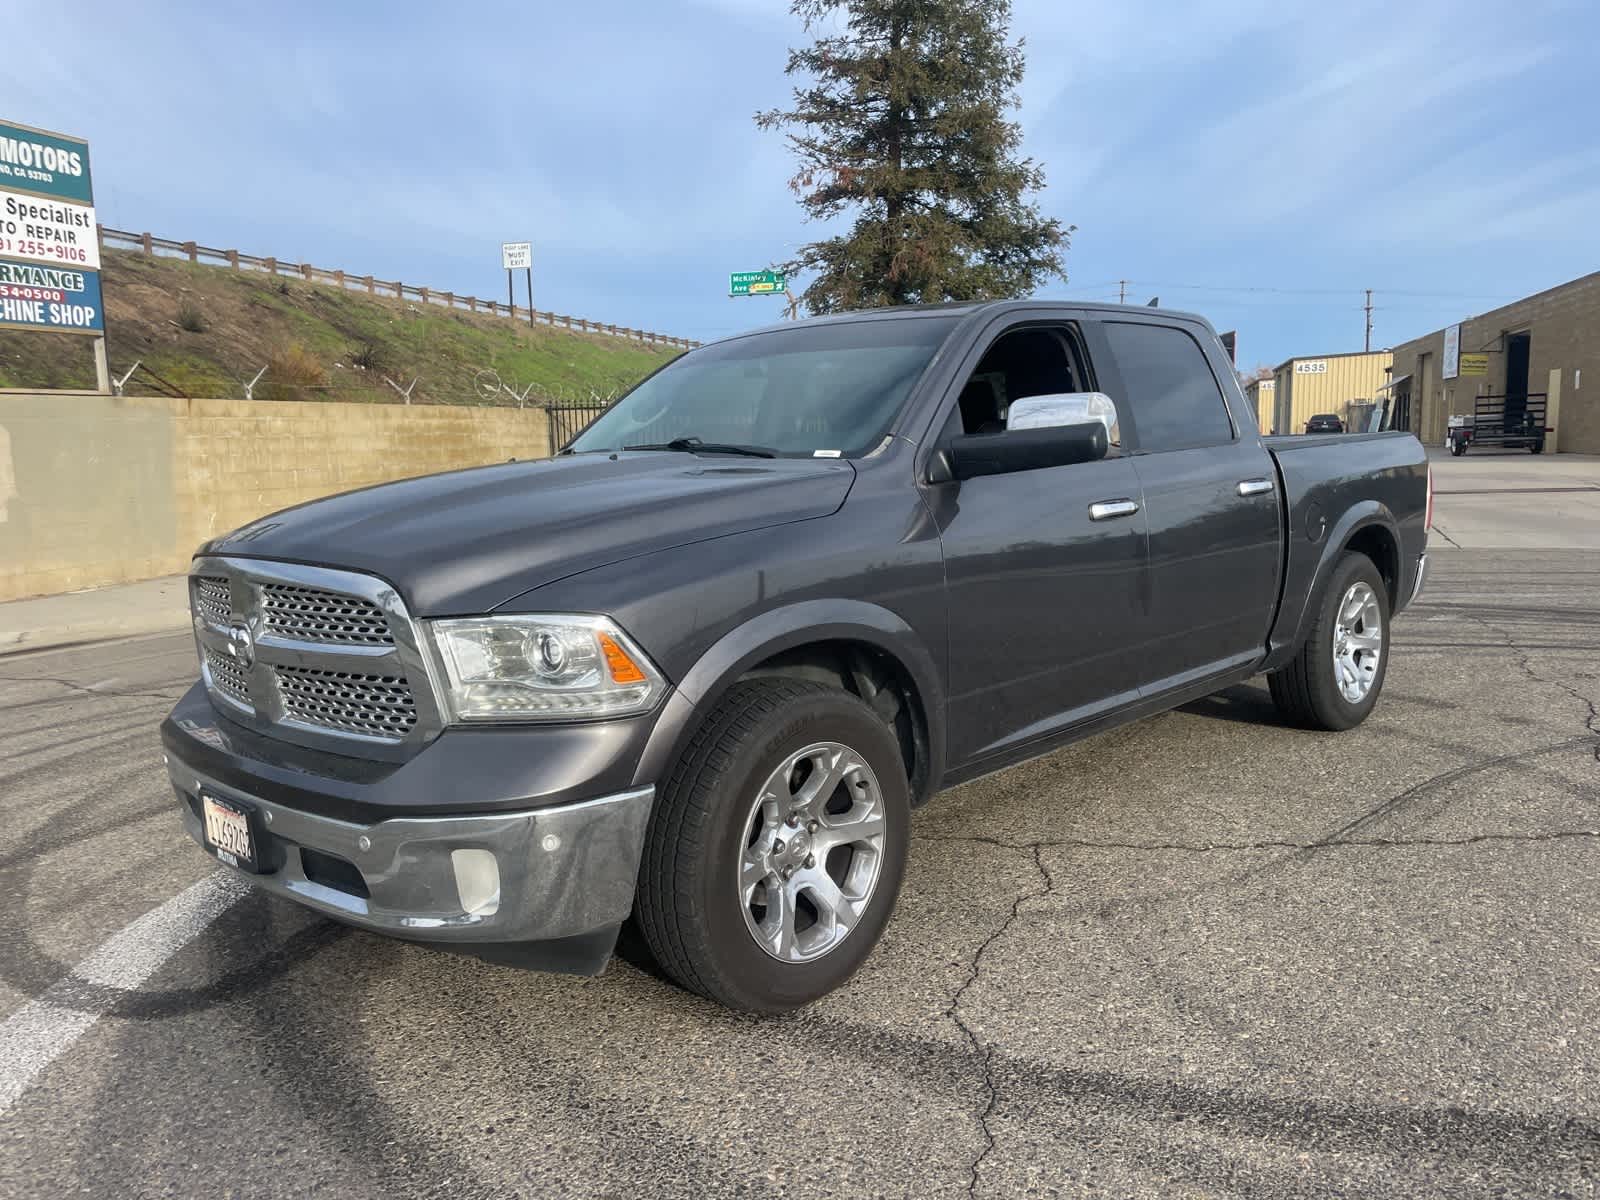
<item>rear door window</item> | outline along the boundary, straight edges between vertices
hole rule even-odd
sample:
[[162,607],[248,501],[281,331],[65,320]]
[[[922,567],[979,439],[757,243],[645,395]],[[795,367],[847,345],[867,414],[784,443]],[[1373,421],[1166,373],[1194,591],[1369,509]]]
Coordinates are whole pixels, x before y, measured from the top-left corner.
[[1148,453],[1194,448],[1231,443],[1234,435],[1225,400],[1199,343],[1186,331],[1172,326],[1127,322],[1106,322],[1102,327],[1120,375],[1125,396],[1112,396],[1121,408],[1125,403],[1138,437],[1139,452]]

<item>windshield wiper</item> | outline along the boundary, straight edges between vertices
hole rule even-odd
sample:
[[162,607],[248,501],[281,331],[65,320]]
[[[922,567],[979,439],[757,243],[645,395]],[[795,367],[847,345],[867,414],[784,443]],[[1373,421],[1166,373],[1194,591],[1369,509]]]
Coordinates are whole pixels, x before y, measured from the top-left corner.
[[661,450],[681,452],[725,454],[764,458],[776,458],[776,452],[759,446],[706,442],[694,435],[672,439],[666,443],[623,445],[622,450]]

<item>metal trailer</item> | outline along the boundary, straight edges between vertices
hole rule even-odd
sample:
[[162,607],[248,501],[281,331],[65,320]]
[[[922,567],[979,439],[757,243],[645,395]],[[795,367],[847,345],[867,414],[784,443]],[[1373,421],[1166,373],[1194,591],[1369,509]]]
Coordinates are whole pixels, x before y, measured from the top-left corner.
[[1482,395],[1475,398],[1474,412],[1470,415],[1453,415],[1449,418],[1446,436],[1451,455],[1461,456],[1473,445],[1487,445],[1528,449],[1535,454],[1543,452],[1546,435],[1552,430],[1546,425],[1547,393],[1528,393],[1503,395]]

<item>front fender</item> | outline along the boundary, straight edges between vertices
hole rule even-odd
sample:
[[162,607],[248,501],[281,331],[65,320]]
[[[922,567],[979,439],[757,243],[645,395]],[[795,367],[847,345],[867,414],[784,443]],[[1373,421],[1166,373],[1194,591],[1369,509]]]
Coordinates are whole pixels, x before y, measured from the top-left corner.
[[654,783],[664,778],[702,717],[745,671],[776,654],[818,642],[849,641],[866,644],[893,658],[904,668],[917,690],[928,732],[928,795],[935,791],[944,769],[944,696],[934,658],[912,627],[894,612],[870,602],[846,599],[815,599],[788,604],[761,614],[729,631],[709,647],[681,679],[663,707],[636,769],[635,779]]

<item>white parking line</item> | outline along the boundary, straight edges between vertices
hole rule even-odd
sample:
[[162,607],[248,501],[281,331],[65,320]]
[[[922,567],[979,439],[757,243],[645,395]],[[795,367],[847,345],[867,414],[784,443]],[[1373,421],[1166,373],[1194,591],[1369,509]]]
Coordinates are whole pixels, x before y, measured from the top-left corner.
[[[220,871],[196,883],[121,929],[78,965],[69,978],[60,981],[0,1023],[0,1115],[4,1115],[43,1070],[88,1030],[119,999],[114,992],[138,989],[158,969],[250,889],[246,882]],[[111,993],[86,1004],[80,1000],[67,1003],[80,993],[84,982],[108,989]]]

